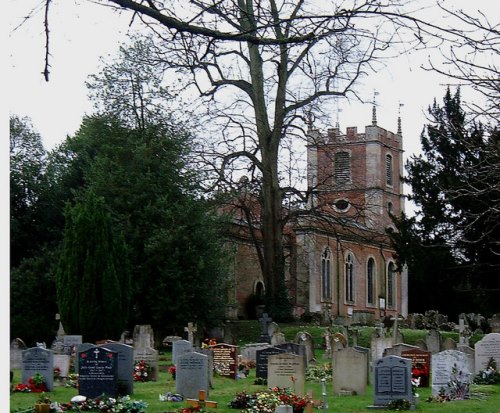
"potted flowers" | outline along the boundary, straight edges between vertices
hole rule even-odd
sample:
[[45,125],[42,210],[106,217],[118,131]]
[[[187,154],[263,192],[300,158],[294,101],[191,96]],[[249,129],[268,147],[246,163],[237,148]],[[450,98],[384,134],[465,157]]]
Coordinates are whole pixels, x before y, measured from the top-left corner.
[[46,394],[45,392],[41,392],[39,397],[34,407],[35,409],[35,413],[50,413],[50,399]]

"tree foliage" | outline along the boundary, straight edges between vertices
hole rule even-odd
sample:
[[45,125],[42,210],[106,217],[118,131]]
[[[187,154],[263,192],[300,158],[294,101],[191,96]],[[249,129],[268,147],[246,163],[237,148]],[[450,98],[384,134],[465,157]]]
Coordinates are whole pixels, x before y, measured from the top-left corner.
[[467,303],[471,311],[480,310],[486,313],[494,311],[500,292],[500,287],[497,275],[500,267],[500,185],[500,157],[499,134],[497,129],[486,130],[481,124],[467,123],[467,117],[462,109],[459,90],[453,96],[448,89],[441,106],[435,102],[429,110],[431,122],[421,136],[423,155],[411,157],[407,165],[407,182],[412,186],[412,198],[421,209],[418,220],[404,217],[399,225],[403,232],[398,235],[398,251],[402,260],[408,262],[411,271],[417,276],[428,278],[442,272],[449,289],[456,291],[449,297],[451,302],[454,297],[468,298]]
[[62,322],[67,333],[84,335],[90,341],[107,338],[117,340],[124,329],[128,320],[129,304],[131,292],[131,275],[126,244],[122,236],[114,230],[111,217],[102,198],[97,197],[93,191],[89,189],[75,206],[68,206],[65,214],[66,222],[62,252],[56,272],[57,300]]

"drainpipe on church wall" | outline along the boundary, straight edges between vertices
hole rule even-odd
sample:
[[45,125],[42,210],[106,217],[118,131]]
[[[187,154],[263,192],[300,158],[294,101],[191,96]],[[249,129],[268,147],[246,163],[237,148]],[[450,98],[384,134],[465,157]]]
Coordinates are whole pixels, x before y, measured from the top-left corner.
[[[386,300],[387,298],[386,293],[387,271],[387,265],[385,257],[383,253],[383,248],[381,244],[379,247],[380,254],[382,258],[382,262],[383,264],[381,273],[382,277],[382,282],[380,286],[380,291],[378,295],[379,299],[379,304],[380,318],[382,318],[386,315],[385,312],[387,304]],[[383,309],[381,308],[380,301],[381,297],[382,299],[383,297],[384,301]]]
[[337,284],[336,282],[337,288],[337,310],[336,314],[338,318],[340,315],[340,302],[342,294],[341,295],[340,274],[340,269],[339,248],[339,241],[337,238],[336,243],[336,257],[337,255],[336,264],[336,278]]

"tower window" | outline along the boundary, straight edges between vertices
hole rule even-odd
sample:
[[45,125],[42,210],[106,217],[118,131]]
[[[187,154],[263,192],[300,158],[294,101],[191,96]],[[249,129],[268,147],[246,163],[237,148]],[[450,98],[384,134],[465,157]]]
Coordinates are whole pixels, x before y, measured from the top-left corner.
[[393,308],[395,305],[395,266],[393,262],[390,262],[388,266],[387,283],[387,304],[389,308]]
[[393,159],[391,155],[387,153],[386,158],[386,183],[388,186],[392,186],[393,184]]
[[350,156],[348,152],[336,152],[334,159],[334,175],[336,184],[345,184],[349,182],[351,178],[350,169]]
[[374,294],[375,286],[375,262],[373,258],[369,258],[367,265],[367,303],[373,305],[375,304]]

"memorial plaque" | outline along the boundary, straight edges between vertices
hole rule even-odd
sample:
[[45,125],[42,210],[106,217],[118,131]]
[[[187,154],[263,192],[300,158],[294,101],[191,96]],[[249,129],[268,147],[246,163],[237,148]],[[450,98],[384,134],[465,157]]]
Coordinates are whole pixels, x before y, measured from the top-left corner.
[[374,364],[374,405],[386,405],[393,400],[400,399],[413,400],[411,380],[411,360],[396,356],[389,356],[378,359]]
[[54,373],[53,356],[53,351],[38,347],[34,347],[22,351],[22,381],[24,384],[28,384],[28,379],[38,373],[44,377],[46,387],[48,391],[53,391],[53,377]]
[[79,370],[78,369],[79,378],[79,394],[91,398],[95,398],[104,394],[110,397],[117,397],[117,368],[118,354],[103,347],[94,347],[78,353],[79,364],[78,362]]
[[211,347],[213,354],[213,364],[215,372],[221,376],[236,379],[238,370],[238,359],[237,346],[222,343]]
[[430,383],[431,361],[431,352],[423,350],[417,349],[408,350],[402,351],[401,356],[402,357],[410,359],[412,364],[412,378],[420,378],[420,387],[429,387]]
[[280,348],[274,347],[269,347],[261,350],[257,350],[256,355],[256,377],[267,379],[268,377],[268,357],[271,355],[281,354],[286,352],[285,350]]

